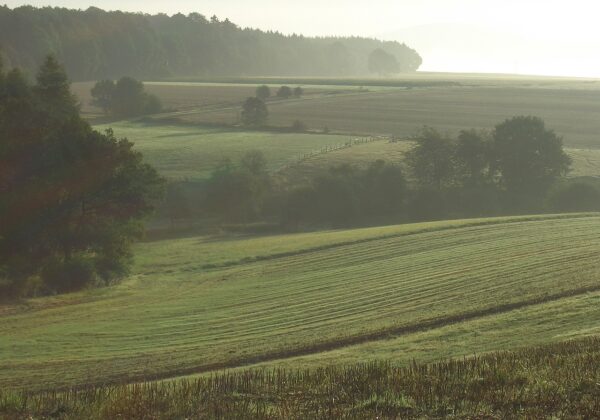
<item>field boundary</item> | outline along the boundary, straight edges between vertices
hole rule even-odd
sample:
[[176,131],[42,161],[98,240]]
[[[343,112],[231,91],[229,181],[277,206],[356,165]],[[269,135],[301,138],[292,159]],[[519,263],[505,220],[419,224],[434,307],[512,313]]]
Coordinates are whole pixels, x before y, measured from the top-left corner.
[[[275,174],[280,173],[284,171],[300,165],[306,161],[314,157],[362,145],[379,141],[392,141],[392,138],[387,136],[369,136],[365,137],[359,136],[351,136],[350,140],[343,143],[339,143],[332,145],[324,145],[319,150],[315,150],[301,154],[292,162],[283,165],[274,171]],[[356,138],[361,137],[363,138]]]

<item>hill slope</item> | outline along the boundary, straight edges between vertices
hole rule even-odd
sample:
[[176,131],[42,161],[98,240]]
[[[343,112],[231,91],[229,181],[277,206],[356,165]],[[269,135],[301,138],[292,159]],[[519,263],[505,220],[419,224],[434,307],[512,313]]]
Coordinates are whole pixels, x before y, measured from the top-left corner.
[[[39,388],[174,376],[307,354],[429,330],[600,290],[600,216],[490,219],[434,223],[318,233],[259,237],[201,237],[140,244],[135,274],[119,286],[61,297],[30,300],[22,305],[0,307],[0,354],[0,386]],[[516,346],[521,338],[512,336]]]

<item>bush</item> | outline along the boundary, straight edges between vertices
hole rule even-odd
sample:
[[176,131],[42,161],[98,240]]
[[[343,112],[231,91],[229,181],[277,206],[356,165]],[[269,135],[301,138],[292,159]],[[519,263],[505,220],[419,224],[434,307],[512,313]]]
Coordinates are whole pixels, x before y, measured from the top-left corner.
[[143,110],[144,114],[155,114],[161,112],[163,108],[161,100],[155,95],[150,94],[146,94],[148,95],[145,95],[145,101],[144,108]]
[[577,182],[561,187],[549,197],[550,210],[560,212],[577,212],[600,211],[600,190],[589,184],[581,182]]
[[248,97],[244,104],[241,115],[241,119],[243,124],[249,126],[262,126],[266,124],[268,116],[268,110],[266,104],[261,99],[254,97]]
[[101,107],[104,112],[113,114],[118,117],[133,117],[145,114],[153,114],[161,112],[163,107],[160,100],[157,96],[147,93],[142,82],[130,77],[123,77],[115,83],[113,80],[104,80],[97,82],[91,91],[92,98],[92,104]]
[[58,293],[65,293],[80,290],[92,285],[96,280],[94,264],[90,259],[82,256],[76,256],[67,261],[62,261],[57,259],[48,264],[44,269],[42,273],[42,277],[45,284],[52,291]]
[[446,199],[442,191],[434,189],[425,188],[415,191],[412,195],[411,199],[409,200],[408,211],[411,220],[416,221],[440,220],[447,217],[447,208]]
[[16,283],[4,275],[0,274],[0,302],[6,299],[11,299],[16,297],[15,289]]
[[277,97],[280,98],[286,99],[290,98],[293,94],[293,93],[292,89],[288,86],[281,86],[277,92]]
[[256,88],[256,97],[264,101],[270,97],[271,93],[270,89],[267,85],[263,85]]

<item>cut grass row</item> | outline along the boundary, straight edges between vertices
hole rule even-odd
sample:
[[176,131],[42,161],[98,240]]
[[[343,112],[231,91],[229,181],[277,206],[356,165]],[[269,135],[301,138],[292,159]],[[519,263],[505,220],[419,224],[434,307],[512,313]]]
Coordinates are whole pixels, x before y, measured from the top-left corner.
[[[140,244],[135,274],[118,287],[79,294],[63,299],[55,298],[34,300],[28,309],[6,308],[0,326],[0,352],[5,355],[0,362],[0,386],[45,388],[101,382],[124,381],[189,373],[218,366],[235,366],[308,347],[337,342],[382,331],[405,328],[492,307],[527,301],[598,285],[599,272],[600,217],[591,215],[572,218],[505,219],[486,222],[457,221],[444,223],[257,238],[193,238]],[[220,263],[225,267],[209,269],[203,267]]]
[[600,414],[600,392],[597,387],[600,376],[600,341],[597,337],[529,348],[514,352],[498,352],[487,355],[425,365],[415,363],[401,368],[386,362],[365,363],[314,370],[284,370],[225,373],[203,378],[173,382],[135,384],[128,386],[104,386],[60,393],[54,392],[35,394],[0,391],[0,417],[35,418],[58,417],[67,419],[126,418],[131,419],[216,418],[296,419],[315,418],[332,419],[419,418],[597,418]]
[[427,363],[452,358],[469,357],[473,355],[502,350],[515,350],[523,347],[542,345],[582,337],[600,335],[600,292],[591,292],[555,300],[435,328],[428,329],[399,336],[390,335],[383,339],[371,341],[298,357],[294,357],[253,364],[252,369],[277,369],[281,368],[294,369],[298,368],[313,369],[335,365],[343,365],[388,360],[395,365],[406,366],[414,360]]

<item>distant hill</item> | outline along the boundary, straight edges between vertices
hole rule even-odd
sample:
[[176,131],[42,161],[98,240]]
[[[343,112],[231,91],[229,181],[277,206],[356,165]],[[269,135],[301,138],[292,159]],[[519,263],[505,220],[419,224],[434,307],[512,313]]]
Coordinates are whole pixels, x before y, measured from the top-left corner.
[[368,74],[368,55],[379,47],[396,57],[403,72],[417,71],[422,61],[418,53],[404,44],[356,37],[346,38],[310,38],[299,35],[286,36],[279,33],[239,27],[228,20],[221,21],[215,17],[208,19],[199,14],[167,16],[105,11],[92,7],[84,11],[59,8],[37,8],[26,6],[13,9],[0,6],[0,49],[8,65],[22,68],[32,72],[47,53],[54,53],[65,65],[72,80],[93,80],[103,78],[114,78],[126,75],[142,78],[152,78],[182,76],[358,76]]

